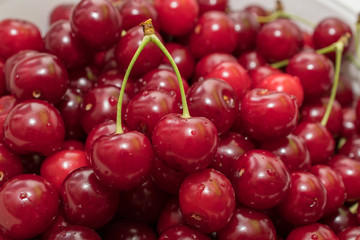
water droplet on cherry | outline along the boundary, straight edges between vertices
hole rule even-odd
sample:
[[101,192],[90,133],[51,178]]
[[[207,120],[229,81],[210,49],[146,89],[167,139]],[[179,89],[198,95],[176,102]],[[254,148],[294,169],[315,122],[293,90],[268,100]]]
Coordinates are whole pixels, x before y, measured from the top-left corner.
[[196,135],[196,131],[195,130],[191,130],[191,134],[194,135]]
[[117,104],[117,100],[114,96],[110,96],[112,97],[109,97],[109,102],[111,106],[115,106]]

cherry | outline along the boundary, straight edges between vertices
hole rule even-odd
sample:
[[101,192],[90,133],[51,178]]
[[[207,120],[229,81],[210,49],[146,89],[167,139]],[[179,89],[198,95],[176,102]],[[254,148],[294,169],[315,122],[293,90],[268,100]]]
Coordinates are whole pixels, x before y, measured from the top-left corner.
[[339,80],[338,86],[336,94],[336,100],[340,103],[342,107],[347,107],[351,106],[354,101],[355,97],[352,87],[351,82],[349,78],[343,75],[340,75]]
[[233,164],[231,172],[231,178],[234,189],[236,193],[237,200],[244,205],[254,209],[267,209],[278,205],[286,195],[290,187],[290,176],[288,171],[282,161],[272,153],[264,150],[250,150],[239,157]]
[[302,106],[303,101],[304,97],[304,91],[300,81],[298,77],[290,75],[291,74],[281,73],[275,73],[268,76],[266,77],[254,87],[259,88],[263,88],[272,91],[286,92],[288,94],[296,97],[296,102],[299,107]]
[[70,226],[70,224],[64,217],[62,211],[59,211],[58,215],[56,217],[52,222],[47,228],[44,232],[41,233],[41,240],[48,240],[49,236],[54,232],[55,232],[64,227]]
[[23,168],[21,160],[19,156],[15,154],[8,150],[8,149],[4,144],[0,143],[0,160],[1,158],[0,165],[0,187],[8,180],[14,177],[23,173]]
[[341,232],[350,227],[358,226],[357,225],[356,216],[352,213],[349,210],[346,206],[339,207],[336,211],[329,215],[321,219],[322,223],[327,225],[328,226],[337,234]]
[[251,4],[247,5],[244,9],[244,11],[245,11],[249,13],[253,14],[257,17],[262,16],[267,16],[269,14],[268,11],[261,6],[256,4]]
[[266,64],[266,62],[264,58],[256,51],[254,50],[252,50],[244,52],[238,56],[238,61],[245,69],[250,70],[254,69]]
[[169,228],[159,236],[158,240],[166,240],[170,239],[175,240],[185,240],[189,239],[196,240],[211,240],[211,238],[197,230],[191,228],[185,225],[176,225]]
[[73,225],[71,226],[66,226],[58,229],[58,230],[53,232],[47,239],[50,240],[75,240],[79,239],[96,240],[101,240],[101,236],[92,229],[84,226],[78,225]]
[[213,168],[219,171],[229,178],[231,177],[231,170],[236,159],[242,155],[246,152],[255,148],[255,146],[249,138],[242,135],[238,133],[228,131],[220,136],[217,151],[215,157],[209,167]]
[[51,25],[46,34],[44,38],[45,46],[45,50],[50,53],[56,56],[62,60],[66,67],[71,68],[76,68],[81,67],[86,65],[90,58],[89,50],[84,45],[78,38],[76,38],[71,30],[70,22],[65,20],[61,20]]
[[[175,36],[182,36],[187,34],[191,32],[195,25],[199,12],[199,6],[197,0],[186,0],[182,1],[178,0],[154,0],[154,6],[158,14],[158,18],[160,23],[161,29],[163,31],[167,34]],[[182,18],[175,18],[174,15],[178,15]]]
[[200,171],[192,173],[186,177],[181,185],[179,193],[179,205],[184,221],[191,226],[205,233],[211,233],[222,229],[229,221],[233,213],[235,206],[235,195],[234,190],[229,180],[221,173],[213,169],[205,169]]
[[309,122],[302,122],[294,129],[293,134],[302,138],[307,146],[309,151],[312,164],[322,164],[327,162],[333,154],[335,146],[335,142],[334,139],[326,127],[317,122],[313,123]]
[[24,58],[15,65],[11,72],[9,85],[10,91],[17,99],[21,100],[32,99],[32,98],[45,100],[51,103],[57,103],[61,100],[65,93],[69,83],[68,76],[66,69],[62,62],[55,55],[44,53],[38,53]]
[[302,39],[302,35],[300,30],[298,26],[293,22],[287,19],[277,19],[273,21],[265,24],[259,31],[256,40],[256,47],[260,54],[269,62],[275,62],[287,59],[291,57],[299,51],[301,50],[303,44]]
[[355,135],[359,132],[359,122],[357,118],[355,109],[351,107],[346,107],[341,109],[342,115],[342,120],[343,118],[340,134],[340,136],[348,139]]
[[197,0],[199,7],[199,15],[201,15],[205,12],[213,10],[221,11],[225,12],[225,11],[228,6],[228,0],[214,0],[216,1],[210,0]]
[[297,225],[301,225],[313,223],[319,220],[323,216],[326,204],[327,198],[326,194],[326,190],[324,186],[320,180],[314,175],[308,172],[300,171],[295,172],[291,173],[291,184],[290,188],[288,192],[285,196],[283,200],[278,206],[278,210],[281,216],[287,221],[293,224]]
[[77,37],[83,41],[91,48],[102,50],[110,47],[117,42],[120,37],[121,31],[121,26],[122,20],[119,12],[112,3],[106,0],[83,0],[77,3],[72,11],[71,18],[70,17],[71,28],[75,35]]
[[299,171],[302,170],[306,171],[310,169],[311,165],[311,160],[309,151],[306,145],[302,139],[298,136],[291,134],[287,136],[276,140],[272,140],[266,141],[261,143],[261,149],[265,150],[270,151],[280,158],[287,168],[289,172]]
[[17,102],[16,98],[12,95],[5,95],[1,97],[0,98],[0,141],[2,141],[3,137],[4,130],[3,126],[6,118],[8,114],[15,106]]
[[210,11],[204,13],[199,19],[193,31],[190,36],[190,40],[189,44],[190,50],[197,59],[202,57],[208,54],[218,52],[231,53],[235,50],[237,43],[237,35],[234,22],[224,13],[219,11]]
[[59,206],[59,198],[56,189],[47,181],[42,177],[32,174],[23,174],[14,177],[7,181],[0,189],[0,209],[1,213],[0,220],[0,229],[8,236],[17,239],[30,239],[43,232],[51,223],[55,218],[58,212]]
[[115,214],[118,207],[119,197],[118,193],[109,189],[98,180],[90,166],[86,166],[84,167],[78,168],[71,172],[63,181],[61,191],[61,195],[63,203],[63,212],[65,217],[71,224],[80,225],[91,228],[97,229],[107,224]]
[[281,73],[281,71],[268,65],[263,65],[265,66],[260,66],[254,69],[249,70],[248,73],[251,79],[251,89],[254,88],[255,88],[267,77],[273,74],[277,73]]
[[117,190],[130,190],[146,181],[146,180],[150,175],[152,167],[154,155],[149,139],[144,135],[135,131],[125,133],[108,135],[102,136],[96,139],[92,146],[91,155],[90,159],[94,172],[103,184]]
[[5,73],[5,61],[0,58],[0,96],[2,96],[6,94],[7,92],[6,86]]
[[49,24],[51,25],[56,22],[58,21],[65,20],[70,20],[71,13],[74,7],[74,4],[66,3],[61,3],[57,5],[51,10],[49,17]]
[[122,220],[111,224],[107,229],[105,233],[104,239],[106,240],[110,240],[114,239],[121,240],[139,239],[146,240],[155,240],[157,239],[156,235],[152,229],[147,225],[143,223],[134,221]]
[[356,226],[348,228],[341,232],[337,235],[339,240],[358,240],[360,235],[360,228],[359,226]]
[[93,67],[89,66],[85,67],[74,70],[69,70],[69,76],[70,82],[69,87],[75,89],[80,93],[85,94],[91,90],[96,84],[96,83],[98,76],[98,70]]
[[185,223],[180,209],[178,197],[173,196],[169,198],[167,202],[164,206],[159,217],[157,224],[157,231],[160,235],[167,230],[167,229],[176,225],[184,225]]
[[313,239],[337,239],[337,237],[333,231],[327,226],[323,224],[317,223],[313,223],[308,225],[297,227],[293,230],[290,233],[287,238],[287,240],[294,240]]
[[36,25],[31,22],[25,20],[15,19],[5,19],[0,22],[0,57],[6,60],[8,58],[22,50],[34,50],[39,51],[43,50],[44,46],[40,31]]
[[85,148],[84,143],[81,141],[77,140],[73,140],[69,139],[71,140],[64,140],[63,144],[62,145],[60,150],[84,150]]
[[[203,117],[182,118],[180,114],[173,114],[166,114],[157,124],[155,128],[151,139],[156,156],[171,168],[173,168],[187,173],[206,168],[210,163],[216,152],[218,141],[218,133],[213,123],[209,120]],[[174,143],[174,139],[182,139],[183,143],[182,144]]]
[[360,150],[359,152],[360,146],[360,137],[356,135],[352,137],[348,139],[347,139],[343,146],[339,149],[338,153],[346,156],[357,161],[360,161]]
[[218,78],[223,80],[226,82],[235,90],[238,100],[241,101],[241,100],[245,94],[250,88],[251,82],[251,80],[247,73],[246,69],[243,68],[239,63],[227,62],[222,62],[217,65],[212,71],[205,76],[205,78]]
[[305,97],[317,97],[327,93],[327,92],[331,87],[334,75],[334,69],[333,65],[330,60],[323,55],[310,51],[302,51],[290,58],[290,59],[286,69],[286,72],[299,78],[304,91]]
[[47,156],[54,152],[60,148],[64,139],[65,133],[64,124],[61,116],[57,109],[48,103],[40,100],[27,100],[16,105],[9,113],[4,123],[4,141],[10,150],[20,154],[37,153]]
[[42,163],[40,171],[40,175],[52,183],[55,188],[60,192],[62,183],[66,176],[72,171],[76,169],[81,167],[90,165],[86,158],[84,151],[78,150],[63,150],[55,153],[47,157]]
[[[121,88],[124,76],[124,74],[117,69],[112,69],[105,71],[99,75],[97,82],[97,86],[108,85],[112,85],[116,87]],[[126,85],[126,87],[125,92],[126,92],[128,96],[132,98],[135,94],[136,89],[135,87],[135,83],[132,81],[128,81]]]
[[248,92],[241,101],[241,107],[240,114],[244,129],[251,138],[258,140],[266,140],[280,138],[286,136],[294,130],[296,126],[298,118],[298,107],[293,97],[284,92],[279,92],[269,91],[265,89],[253,89]]
[[237,207],[229,223],[216,234],[218,240],[227,240],[246,239],[263,240],[261,239],[273,240],[277,239],[276,236],[276,231],[274,226],[271,220],[264,214],[260,212],[242,207]]

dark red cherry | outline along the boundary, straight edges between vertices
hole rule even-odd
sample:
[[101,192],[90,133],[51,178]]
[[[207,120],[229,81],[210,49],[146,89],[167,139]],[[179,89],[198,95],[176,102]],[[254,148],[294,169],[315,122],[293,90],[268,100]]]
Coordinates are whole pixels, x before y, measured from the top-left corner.
[[129,190],[145,182],[150,175],[153,163],[154,153],[149,139],[144,135],[139,132],[132,131],[121,134],[115,134],[102,136],[95,140],[92,146],[91,156],[90,158],[93,169],[96,175],[102,183],[116,190]]
[[221,173],[213,169],[205,169],[200,171],[192,173],[185,178],[180,188],[179,195],[179,205],[184,221],[189,225],[205,233],[211,233],[222,229],[229,221],[233,213],[235,206],[235,193],[229,179],[227,178]]
[[141,185],[132,189],[128,191],[120,191],[119,215],[124,218],[143,222],[148,223],[155,223],[158,219],[163,208],[168,198],[168,194],[158,188],[151,178],[150,178]]
[[40,100],[27,100],[16,105],[9,113],[4,123],[4,141],[10,150],[20,154],[37,153],[47,156],[54,152],[60,148],[64,139],[65,133],[64,123],[60,114],[57,109],[48,103]]
[[[187,173],[206,168],[210,164],[212,159],[215,155],[218,142],[218,133],[213,123],[209,120],[203,117],[196,117],[184,118],[179,114],[168,114],[159,121],[155,128],[151,139],[156,156],[171,168],[173,168]],[[177,140],[182,139],[181,143]]]
[[232,53],[235,49],[237,44],[237,35],[234,22],[223,12],[217,11],[210,11],[204,13],[199,19],[193,31],[190,36],[190,40],[189,44],[190,50],[195,57],[196,58],[200,58],[208,54],[218,52],[228,53]]
[[342,115],[342,125],[341,127],[340,136],[345,138],[349,139],[354,136],[359,132],[359,127],[360,127],[359,123],[360,123],[357,117],[355,108],[350,107],[346,107],[341,109]]
[[72,225],[70,226],[66,226],[58,229],[58,230],[53,232],[47,239],[50,240],[76,240],[80,239],[93,240],[101,240],[101,238],[99,234],[92,229],[81,225]]
[[261,149],[265,150],[270,151],[280,158],[290,172],[298,171],[302,170],[306,171],[310,169],[311,165],[311,160],[309,151],[304,141],[298,136],[291,134],[287,136],[276,140],[272,140],[266,141],[261,143]]
[[340,207],[336,211],[329,215],[321,219],[321,223],[328,225],[337,235],[340,231],[341,232],[347,228],[357,226],[357,222],[356,217],[354,214],[349,211],[348,207],[344,206]]
[[9,83],[10,91],[18,100],[37,99],[45,100],[51,103],[58,103],[64,95],[67,89],[69,82],[68,75],[65,67],[59,58],[51,54],[45,53],[40,53],[24,58],[15,65],[11,72],[10,81]]
[[195,240],[211,240],[211,238],[197,230],[191,228],[185,225],[176,225],[169,228],[159,236],[158,240],[169,240],[167,239],[176,240],[186,240],[190,239]]
[[248,4],[244,9],[245,11],[255,15],[258,17],[259,16],[267,16],[269,13],[264,7],[257,4]]
[[266,140],[284,137],[291,133],[295,129],[298,119],[298,107],[295,98],[284,92],[269,91],[265,89],[253,89],[248,92],[241,101],[241,105],[240,114],[244,129],[251,138],[258,140]]
[[351,79],[344,75],[345,74],[340,74],[339,79],[338,86],[335,99],[344,107],[348,107],[351,106],[354,101],[354,100],[356,97],[353,90],[352,83]]
[[335,146],[335,142],[333,137],[326,127],[317,122],[312,123],[310,122],[302,122],[294,129],[293,134],[302,138],[307,146],[309,151],[312,164],[323,164],[327,162],[330,158],[334,152]]
[[[154,6],[158,14],[158,19],[160,23],[161,30],[165,32],[166,34],[176,36],[182,36],[187,34],[191,32],[195,26],[196,22],[199,12],[199,8],[198,4],[196,0],[154,0]],[[176,15],[182,17],[173,17]]]
[[355,135],[355,136],[352,137],[346,140],[346,141],[339,150],[338,153],[346,156],[357,161],[360,161],[360,136]]
[[238,60],[238,61],[245,69],[250,70],[257,68],[266,64],[266,62],[264,58],[256,51],[254,50],[250,50],[252,51],[246,51],[239,55]]
[[80,93],[85,94],[91,90],[96,84],[97,79],[99,74],[97,69],[91,66],[86,66],[88,67],[81,68],[74,70],[69,69],[69,76],[70,82],[69,87],[74,89],[78,91]]
[[270,152],[263,150],[250,150],[239,157],[233,164],[231,172],[231,179],[236,195],[238,201],[244,205],[254,209],[267,209],[278,205],[286,195],[290,187],[290,176],[288,171],[283,162],[277,156]]
[[246,239],[261,240],[265,239],[270,240],[276,240],[276,231],[273,222],[264,214],[260,212],[242,207],[236,208],[232,217],[229,223],[216,234],[218,240],[229,240]]
[[[120,40],[117,44],[115,50],[115,58],[118,65],[121,71],[125,72],[132,58],[139,46],[142,40],[144,35],[143,30],[141,26],[137,26],[128,30],[124,36]],[[157,47],[155,43],[149,42],[145,47],[139,56],[131,71],[131,76],[134,78],[140,77],[151,70],[157,68],[161,63],[163,58],[163,54],[161,50]],[[162,40],[161,36],[157,32],[156,34],[160,40]]]
[[83,142],[79,140],[74,140],[70,139],[68,140],[64,140],[63,144],[62,145],[60,150],[80,150],[84,151],[85,147],[84,142]]
[[65,219],[61,210],[58,213],[58,214],[54,220],[52,222],[47,228],[44,232],[41,233],[41,240],[48,240],[48,237],[54,232],[55,232],[64,227],[70,226],[71,224]]
[[353,227],[347,228],[347,229],[337,234],[339,240],[359,240],[360,232],[360,226],[355,226]]
[[75,68],[84,66],[89,61],[90,57],[90,52],[84,44],[77,38],[76,38],[71,30],[70,22],[67,20],[61,20],[51,25],[46,34],[44,38],[45,46],[45,50],[50,53],[56,56],[62,60],[66,67],[71,68]]
[[317,97],[325,94],[331,88],[334,74],[334,68],[332,62],[323,55],[317,53],[312,51],[301,51],[295,55],[290,59],[286,69],[287,73],[298,77],[299,78],[304,91],[305,97]]
[[313,223],[319,220],[323,216],[326,204],[327,198],[326,194],[326,190],[324,186],[320,180],[314,175],[308,172],[299,171],[291,173],[291,185],[289,190],[282,202],[278,205],[278,209],[280,214],[286,221],[291,223],[295,225],[301,225]]
[[74,7],[74,4],[68,3],[61,3],[57,5],[51,10],[49,18],[49,23],[50,25],[60,20],[70,20],[71,13]]
[[60,192],[62,183],[66,176],[72,171],[76,169],[81,167],[90,165],[86,158],[84,151],[78,150],[62,150],[55,153],[47,157],[42,163],[40,171],[40,175],[46,179]]
[[2,96],[6,94],[7,92],[6,86],[5,73],[5,61],[0,58],[0,96]]
[[288,237],[287,236],[287,240],[302,240],[309,239],[313,240],[318,239],[337,239],[337,237],[335,233],[326,225],[318,223],[313,223],[308,225],[297,227],[291,231]]
[[3,126],[6,118],[9,112],[16,106],[17,102],[16,98],[12,95],[5,95],[1,97],[0,98],[0,142],[3,141],[4,130]]
[[167,202],[164,206],[159,217],[157,224],[157,233],[160,235],[167,229],[176,225],[181,225],[185,224],[184,219],[183,219],[179,204],[179,200],[177,196],[172,196],[174,197],[169,198]]
[[155,233],[151,227],[143,223],[135,221],[123,220],[121,220],[111,224],[106,230],[104,236],[104,240],[115,240],[113,239],[122,240],[138,239],[145,240],[156,240],[157,238]]
[[0,144],[0,160],[1,158],[0,165],[0,186],[2,186],[5,182],[11,178],[21,174],[23,173],[23,169],[22,162],[19,156],[16,154],[10,151],[6,146],[1,143]]
[[106,49],[110,47],[117,42],[120,37],[121,31],[121,26],[122,20],[119,12],[112,3],[106,0],[83,0],[76,4],[72,12],[70,20],[72,30],[78,38],[85,42],[89,47],[101,50]]
[[254,69],[249,70],[248,73],[251,79],[251,89],[254,88],[255,88],[267,77],[273,74],[278,73],[282,73],[281,71],[268,65],[263,65],[265,66],[260,66]]
[[[97,85],[97,86],[108,85],[112,85],[119,88],[120,89],[122,85],[124,76],[124,73],[121,72],[117,69],[112,69],[105,71],[98,76]],[[135,85],[132,79],[128,79],[128,80],[125,87],[125,92],[126,92],[128,96],[132,98],[135,94]]]
[[301,107],[303,102],[304,96],[304,91],[300,81],[298,77],[290,75],[291,74],[281,73],[275,73],[268,76],[266,77],[254,87],[259,88],[263,88],[272,91],[285,92],[290,95],[295,96],[297,105]]
[[205,12],[213,10],[221,11],[225,12],[225,11],[228,6],[228,0],[214,0],[216,1],[210,0],[197,0],[199,7],[199,15],[201,15]]
[[193,84],[187,94],[190,114],[191,112],[193,116],[200,116],[205,117],[213,122],[218,131],[219,134],[225,133],[231,128],[234,123],[236,118],[239,101],[237,97],[236,93],[230,85],[226,82],[219,79],[213,78],[207,78]]
[[259,31],[256,40],[256,47],[260,54],[269,62],[275,62],[287,59],[291,57],[299,51],[301,50],[303,44],[301,31],[297,25],[293,22],[287,19],[281,18],[265,24]]
[[12,178],[5,183],[0,189],[0,210],[2,214],[0,216],[0,229],[8,236],[17,239],[31,239],[44,231],[51,223],[57,215],[59,207],[59,197],[55,188],[47,181],[42,177],[32,174],[23,174]]
[[65,179],[62,184],[61,194],[63,203],[63,212],[65,217],[71,224],[84,226],[96,229],[106,225],[116,213],[118,206],[119,196],[117,192],[111,190],[101,183],[95,175],[91,167],[87,166],[73,170]]
[[36,25],[31,22],[26,20],[14,19],[10,19],[12,18],[0,21],[0,57],[6,60],[8,58],[22,50],[34,50],[39,51],[43,50],[44,46],[40,31]]
[[311,167],[310,172],[318,177],[323,184],[326,189],[327,199],[324,215],[328,215],[334,212],[343,205],[346,196],[345,193],[345,186],[341,176],[334,170],[330,167],[326,165],[322,165],[318,164],[320,165],[315,165]]
[[238,133],[232,132],[226,132],[219,137],[219,142],[217,150],[215,157],[209,167],[213,168],[219,171],[229,178],[230,178],[231,174],[231,170],[236,159],[242,155],[246,152],[255,148],[255,146],[250,139]]

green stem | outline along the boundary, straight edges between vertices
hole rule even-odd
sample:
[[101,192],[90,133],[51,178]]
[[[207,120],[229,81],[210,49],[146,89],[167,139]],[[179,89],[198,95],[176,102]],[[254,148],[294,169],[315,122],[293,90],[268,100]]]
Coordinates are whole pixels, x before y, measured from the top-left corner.
[[344,41],[340,41],[335,43],[335,54],[336,52],[335,67],[334,80],[328,104],[327,105],[324,115],[321,121],[321,125],[326,126],[327,123],[330,116],[334,100],[335,100],[336,94],[338,87],[340,72],[342,56],[343,51],[344,47]]
[[287,66],[289,63],[289,59],[287,59],[271,64],[271,67],[279,69],[280,68]]
[[302,23],[312,28],[316,27],[315,26],[315,24],[308,20],[300,16],[287,13],[283,11],[276,11],[271,14],[272,15],[264,16],[259,16],[257,19],[259,23],[265,23],[273,21],[279,18],[284,18],[291,19],[298,22]]
[[170,62],[174,70],[177,77],[180,90],[181,98],[182,102],[183,110],[182,118],[190,118],[190,116],[186,99],[186,95],[184,89],[181,76],[177,66],[175,62],[170,54],[162,43],[159,39],[155,34],[151,34],[150,37],[152,42],[154,42],[163,52]]
[[316,50],[317,53],[322,54],[326,54],[330,52],[333,52],[335,50],[337,42],[334,43],[326,47]]
[[126,71],[122,84],[118,101],[117,107],[117,111],[116,130],[115,134],[120,134],[124,133],[122,127],[122,120],[121,116],[122,108],[122,102],[125,89],[127,81],[129,77],[131,71],[138,57],[144,48],[150,41],[150,37],[148,36],[144,36],[144,37],[133,57]]

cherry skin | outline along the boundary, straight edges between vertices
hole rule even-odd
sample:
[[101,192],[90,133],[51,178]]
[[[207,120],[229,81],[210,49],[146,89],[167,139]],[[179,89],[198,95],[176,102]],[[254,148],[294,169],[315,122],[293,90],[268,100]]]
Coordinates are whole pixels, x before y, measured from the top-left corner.
[[320,219],[323,216],[326,204],[326,190],[324,186],[320,180],[314,175],[308,172],[300,171],[295,172],[291,173],[291,185],[289,190],[283,200],[278,206],[278,210],[280,214],[286,221],[296,225],[301,225],[313,223]]
[[337,237],[333,231],[327,226],[323,224],[317,223],[313,223],[308,225],[297,227],[293,230],[292,230],[287,238],[287,240],[295,240],[314,239],[337,239]]
[[185,223],[180,209],[178,197],[172,196],[174,197],[170,197],[166,204],[164,206],[159,217],[157,224],[157,233],[160,235],[166,230],[171,227],[177,225],[184,225]]
[[52,183],[55,188],[60,192],[62,183],[66,176],[72,171],[76,169],[81,167],[90,165],[86,158],[84,151],[78,150],[62,150],[64,151],[59,151],[47,157],[42,163],[40,171],[40,175]]
[[265,150],[270,151],[280,158],[287,168],[289,172],[299,171],[302,170],[306,171],[310,169],[311,165],[311,160],[309,150],[303,140],[299,137],[292,134],[287,135],[289,136],[275,140],[271,140],[261,143],[260,148]]
[[242,155],[246,152],[255,148],[254,144],[249,138],[242,135],[238,133],[228,131],[230,132],[223,133],[219,138],[219,142],[217,150],[215,157],[209,167],[213,168],[219,171],[229,178],[231,177],[231,170],[236,159]]
[[205,233],[211,233],[222,229],[229,221],[233,213],[235,206],[235,195],[234,190],[229,180],[221,173],[213,169],[205,169],[188,175],[184,180],[179,191],[179,205],[184,221],[189,225]]
[[[218,142],[218,133],[213,123],[209,120],[203,117],[198,117],[182,118],[180,114],[166,114],[157,124],[155,128],[151,139],[153,144],[155,155],[168,166],[170,167],[187,173],[206,168],[210,163],[212,159],[215,155]],[[176,141],[181,138],[183,142],[180,144]]]
[[286,195],[290,187],[290,176],[288,171],[282,161],[277,156],[270,152],[263,150],[250,150],[239,157],[233,164],[231,174],[231,179],[236,195],[238,201],[244,205],[254,209],[267,209],[278,205]]
[[[97,86],[108,85],[112,85],[119,88],[120,89],[122,85],[124,76],[124,73],[121,72],[117,69],[112,69],[105,71],[98,76],[97,82]],[[125,92],[126,92],[128,96],[132,98],[135,94],[136,90],[134,81],[131,80],[133,79],[128,79],[128,80],[125,87]]]
[[189,107],[189,111],[195,116],[201,116],[207,118],[213,122],[217,129],[219,134],[227,132],[231,127],[234,123],[237,115],[237,111],[239,102],[236,93],[233,89],[228,83],[219,79],[213,78],[206,78],[199,81],[192,85],[191,89],[188,91],[187,96]]
[[59,206],[59,197],[55,188],[47,181],[42,177],[31,174],[23,174],[12,178],[5,183],[0,189],[0,210],[2,213],[0,217],[0,229],[8,236],[17,239],[30,239],[43,232],[55,218],[58,212]]
[[51,10],[49,18],[49,24],[51,25],[57,21],[66,20],[70,20],[71,13],[74,7],[74,4],[66,3],[61,3],[56,6]]
[[266,64],[266,62],[264,58],[256,51],[254,50],[250,51],[246,51],[239,55],[238,60],[238,61],[245,69],[250,70],[257,68]]
[[12,95],[5,95],[1,97],[0,98],[0,137],[1,141],[2,141],[4,133],[4,129],[3,126],[6,118],[9,112],[16,106],[17,102],[16,98]]
[[62,184],[61,194],[63,205],[63,212],[65,217],[71,224],[78,225],[83,225],[83,226],[95,229],[99,228],[107,224],[115,214],[118,207],[119,196],[117,192],[111,190],[101,183],[95,175],[91,167],[87,166],[73,170],[65,179]]
[[32,98],[45,100],[51,103],[57,103],[61,100],[67,89],[69,83],[67,71],[61,60],[52,54],[44,53],[38,53],[23,59],[14,66],[11,73],[9,85],[10,91],[17,99],[21,100],[32,99]]
[[343,231],[347,228],[357,226],[357,222],[356,217],[353,213],[352,214],[346,206],[339,207],[336,211],[329,215],[321,219],[321,223],[325,224],[328,226],[337,234]]
[[73,225],[71,226],[66,226],[62,228],[60,228],[56,231],[51,234],[48,238],[48,240],[75,240],[79,239],[96,240],[101,240],[101,236],[92,229],[84,226],[78,225]]
[[360,227],[358,226],[353,226],[355,227],[351,227],[337,234],[339,240],[358,240],[360,235]]
[[341,113],[342,111],[342,119],[343,117],[342,125],[340,133],[340,136],[348,139],[356,135],[357,132],[359,132],[359,122],[357,118],[355,109],[351,107],[344,107],[346,108],[342,108]]
[[313,123],[309,122],[302,122],[294,129],[293,134],[302,138],[307,146],[309,151],[312,164],[323,164],[327,162],[333,154],[335,146],[335,142],[334,139],[326,127],[322,126],[321,124],[317,122]]
[[121,26],[122,20],[119,12],[111,2],[104,0],[83,0],[77,3],[72,11],[71,18],[70,17],[71,28],[75,35],[77,37],[83,41],[91,48],[100,49],[98,50],[106,49],[110,47],[117,42],[120,37],[121,31]]
[[273,240],[277,239],[276,236],[276,231],[274,226],[271,220],[264,214],[260,212],[242,207],[236,208],[232,217],[229,223],[223,228],[217,232],[217,240],[231,240],[244,239],[263,240],[261,239]]
[[[195,25],[199,12],[199,8],[198,4],[196,0],[187,0],[183,1],[177,0],[154,0],[154,6],[157,12],[161,28],[166,34],[176,36],[182,36],[187,34],[191,32]],[[173,17],[174,15],[182,16],[180,18]]]
[[27,100],[16,105],[9,113],[4,123],[4,141],[10,150],[20,154],[37,153],[47,156],[54,152],[60,148],[64,139],[65,133],[64,123],[60,114],[57,109],[48,103],[40,100]]
[[5,67],[5,61],[0,58],[0,96],[2,96],[6,94],[7,92],[6,86],[5,71],[4,73]]
[[258,140],[266,140],[284,137],[291,133],[295,129],[298,118],[298,107],[296,103],[296,99],[284,92],[269,91],[265,89],[253,89],[248,92],[241,101],[241,105],[240,114],[243,125],[246,132],[251,138]]
[[74,70],[69,69],[69,76],[70,82],[69,87],[74,89],[80,93],[84,94],[88,93],[91,89],[95,87],[97,78],[98,78],[98,70],[93,67],[89,66],[88,66]]
[[190,40],[189,44],[190,50],[197,59],[202,57],[208,54],[218,52],[231,53],[235,50],[237,43],[237,34],[235,28],[234,22],[223,12],[217,11],[210,11],[204,13],[199,19],[193,31],[190,36]]
[[169,228],[159,236],[158,240],[166,240],[170,239],[175,240],[185,240],[189,239],[196,240],[211,240],[211,238],[197,230],[191,228],[185,225],[176,225]]
[[43,50],[44,46],[40,31],[36,25],[31,22],[25,20],[15,19],[5,19],[0,22],[0,57],[6,60],[8,58],[22,50],[34,50],[39,51]]
[[260,66],[254,69],[249,70],[248,73],[251,79],[251,89],[254,88],[255,88],[267,77],[273,74],[278,73],[282,73],[281,71],[268,65],[263,65],[265,66]]
[[338,153],[346,156],[357,161],[360,161],[360,153],[359,149],[360,145],[360,137],[356,135],[346,140],[345,144],[339,149]]
[[275,62],[287,59],[291,57],[299,51],[302,47],[302,36],[301,32],[299,28],[296,24],[291,21],[287,19],[278,19],[271,22],[265,24],[259,31],[256,40],[256,45],[257,49],[262,56],[269,62]]
[[199,15],[201,15],[205,12],[213,10],[221,11],[225,12],[225,11],[228,6],[228,0],[214,0],[216,1],[208,0],[197,0],[197,1],[199,5]]
[[0,165],[0,187],[8,180],[14,177],[23,173],[23,169],[22,162],[19,156],[10,151],[4,144],[0,143],[0,160],[1,158]]
[[70,140],[65,140],[62,145],[60,149],[61,150],[82,150],[82,152],[85,148],[84,143],[81,141],[77,140],[73,140],[69,139]]
[[135,221],[123,220],[111,224],[107,229],[104,235],[104,239],[106,240],[110,240],[114,239],[121,240],[137,239],[148,240],[156,240],[157,238],[155,232],[147,225],[143,223]]
[[58,231],[61,228],[66,227],[71,225],[64,217],[62,211],[59,211],[58,215],[56,217],[44,232],[41,233],[41,240],[47,240],[50,235],[54,232]]
[[144,135],[135,131],[125,133],[102,136],[93,142],[90,160],[95,173],[102,183],[116,190],[129,190],[143,183],[150,175],[153,163],[154,155],[150,140]]

